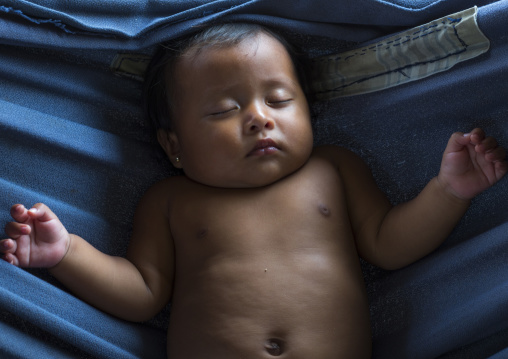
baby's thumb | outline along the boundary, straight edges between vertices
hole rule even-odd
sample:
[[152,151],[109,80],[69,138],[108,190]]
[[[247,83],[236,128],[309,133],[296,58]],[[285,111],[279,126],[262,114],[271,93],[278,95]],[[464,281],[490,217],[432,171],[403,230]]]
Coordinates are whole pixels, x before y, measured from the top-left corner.
[[54,219],[57,219],[57,217],[47,206],[42,203],[37,203],[30,209],[28,211],[29,216],[33,219],[42,222],[47,222]]
[[460,132],[456,132],[450,137],[445,153],[455,152],[459,152],[460,151],[466,146],[470,143],[470,133],[466,133],[466,134]]

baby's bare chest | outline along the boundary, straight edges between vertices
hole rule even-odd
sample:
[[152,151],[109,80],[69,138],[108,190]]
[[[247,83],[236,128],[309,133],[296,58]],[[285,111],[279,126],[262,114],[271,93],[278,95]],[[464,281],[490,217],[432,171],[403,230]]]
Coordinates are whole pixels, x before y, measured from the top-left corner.
[[[249,357],[246,353],[264,353],[263,345],[276,340],[283,342],[286,351],[294,353],[288,357],[311,357],[309,349],[318,343],[319,349],[335,357],[339,349],[338,338],[349,336],[352,324],[362,329],[356,336],[364,339],[366,305],[358,258],[350,228],[345,198],[339,177],[332,173],[327,176],[289,179],[269,188],[254,190],[196,190],[171,216],[171,225],[177,260],[174,303],[174,312],[172,316],[173,335],[185,342],[188,333],[204,342],[223,343],[228,352],[242,353],[240,357]],[[220,350],[210,344],[205,350]],[[184,322],[186,330],[181,330]]]
[[[236,292],[257,293],[258,297],[268,293],[265,299],[268,303],[280,287],[293,286],[292,290],[286,289],[285,294],[311,288],[315,292],[323,289],[336,288],[338,274],[343,273],[345,278],[353,274],[358,279],[359,262],[349,221],[345,196],[342,190],[340,177],[333,171],[315,176],[316,169],[308,174],[304,172],[266,188],[250,190],[223,190],[197,187],[177,206],[178,211],[171,214],[171,226],[176,256],[176,276],[185,291],[196,291],[197,296],[207,296],[204,292],[198,295],[197,284],[203,284],[205,290],[215,290],[225,283]],[[318,284],[321,288],[314,287],[316,277],[320,280]],[[209,283],[216,283],[210,288]]]
[[177,211],[171,211],[171,224],[173,239],[177,248],[194,252],[206,252],[210,255],[237,250],[246,253],[254,253],[269,246],[273,249],[291,250],[324,244],[329,241],[335,241],[350,229],[346,203],[339,176],[333,173],[318,178],[314,175],[305,176],[304,172],[299,177],[287,179],[266,188],[252,189],[216,189],[205,187],[197,187],[176,206]]

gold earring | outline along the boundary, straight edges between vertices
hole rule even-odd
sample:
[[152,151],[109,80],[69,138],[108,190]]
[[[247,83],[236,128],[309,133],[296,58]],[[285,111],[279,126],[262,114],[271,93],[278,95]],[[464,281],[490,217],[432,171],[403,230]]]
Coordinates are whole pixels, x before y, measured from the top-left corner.
[[177,156],[175,159],[175,160],[178,164],[180,161],[180,157]]

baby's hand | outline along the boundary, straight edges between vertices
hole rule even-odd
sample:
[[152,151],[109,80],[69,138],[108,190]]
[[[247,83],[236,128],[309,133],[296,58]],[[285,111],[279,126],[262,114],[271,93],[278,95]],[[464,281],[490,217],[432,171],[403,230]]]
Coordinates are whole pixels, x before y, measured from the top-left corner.
[[5,232],[9,238],[0,240],[0,253],[5,261],[20,267],[40,267],[49,268],[58,264],[63,258],[67,252],[70,242],[70,238],[69,234],[58,218],[48,207],[43,204],[37,204],[28,210],[21,204],[13,205],[10,212],[14,221],[7,224],[5,228]]
[[461,199],[467,200],[471,199],[497,182],[508,172],[508,165],[505,159],[506,153],[503,147],[498,146],[497,141],[492,137],[486,137],[484,131],[477,128],[467,134],[458,133],[454,133],[450,139],[443,155],[440,172],[438,176],[438,180],[444,187],[448,191],[452,194]]

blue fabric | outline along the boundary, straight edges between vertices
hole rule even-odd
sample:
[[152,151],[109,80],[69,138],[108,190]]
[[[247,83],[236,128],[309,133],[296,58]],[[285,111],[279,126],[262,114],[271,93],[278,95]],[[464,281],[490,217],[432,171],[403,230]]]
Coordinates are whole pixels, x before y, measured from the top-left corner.
[[[140,83],[113,75],[107,68],[118,50],[151,51],[155,43],[189,31],[193,25],[215,20],[253,21],[279,28],[314,56],[332,53],[478,4],[478,23],[491,42],[491,51],[445,72],[416,82],[379,92],[316,104],[316,143],[336,143],[351,149],[366,159],[380,186],[395,204],[413,197],[438,172],[441,153],[451,132],[481,126],[508,147],[508,101],[508,46],[507,41],[508,1],[430,0],[415,1],[401,0],[273,1],[107,1],[38,1],[4,1],[0,8],[0,223],[7,223],[12,203],[32,204],[41,201],[51,206],[71,232],[79,233],[100,250],[115,255],[125,255],[134,208],[142,193],[154,182],[172,173],[149,128],[143,120],[140,104]],[[506,179],[477,198],[449,239],[433,254],[402,270],[387,273],[364,262],[363,266],[371,307],[375,358],[503,358],[508,352],[508,183]],[[67,293],[45,270],[21,270],[0,261],[0,357],[49,358],[165,358],[165,331],[171,307],[146,324],[128,323],[98,311]]]
[[[489,4],[494,0],[424,0],[420,1],[402,0],[373,0],[337,1],[323,0],[305,1],[283,0],[226,0],[210,1],[206,0],[140,1],[118,0],[103,3],[99,1],[74,1],[70,2],[41,0],[33,1],[7,0],[0,7],[0,11],[5,13],[4,18],[8,20],[8,26],[0,28],[0,38],[6,43],[40,46],[81,48],[134,49],[149,46],[179,34],[189,31],[192,26],[219,19],[243,21],[253,21],[295,31],[302,34],[327,36],[349,41],[365,41],[386,33],[387,28],[410,27],[471,7]],[[38,36],[32,36],[35,26]]]

